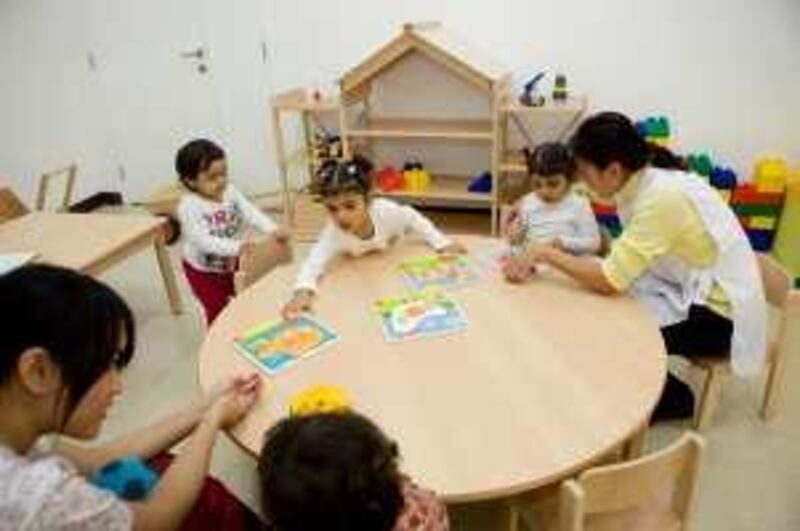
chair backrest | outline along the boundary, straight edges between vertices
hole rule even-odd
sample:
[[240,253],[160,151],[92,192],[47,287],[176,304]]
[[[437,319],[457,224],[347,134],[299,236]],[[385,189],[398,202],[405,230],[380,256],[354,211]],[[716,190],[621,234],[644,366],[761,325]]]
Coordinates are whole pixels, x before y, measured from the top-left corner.
[[0,222],[19,217],[29,213],[29,210],[9,187],[0,185]]
[[793,278],[786,268],[770,255],[759,253],[757,255],[763,284],[765,296],[769,304],[780,308],[784,305],[793,286]]
[[242,292],[274,268],[282,264],[290,262],[292,258],[291,248],[288,243],[279,243],[271,237],[258,242],[240,256],[238,269],[234,276],[234,289],[237,294]]
[[583,473],[575,480],[570,480],[562,484],[560,518],[562,531],[581,531],[588,516],[605,513],[618,513],[640,509],[645,505],[653,502],[666,492],[669,496],[669,506],[678,520],[685,525],[689,515],[700,461],[704,446],[703,438],[693,432],[687,432],[678,441],[666,448],[636,460],[623,463],[594,468]]
[[39,211],[49,210],[50,211],[63,211],[68,209],[71,203],[77,172],[77,164],[72,164],[63,168],[44,173],[40,177],[35,207]]

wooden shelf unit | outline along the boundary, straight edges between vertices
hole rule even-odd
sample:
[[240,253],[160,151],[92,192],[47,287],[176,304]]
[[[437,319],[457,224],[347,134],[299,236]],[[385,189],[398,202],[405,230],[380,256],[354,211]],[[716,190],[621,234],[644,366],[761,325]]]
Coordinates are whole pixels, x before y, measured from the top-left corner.
[[[347,72],[340,80],[340,95],[336,98],[315,98],[312,91],[298,88],[272,97],[273,132],[277,158],[283,186],[287,222],[291,228],[294,223],[293,192],[288,185],[288,167],[293,158],[286,155],[280,117],[285,112],[300,113],[305,132],[306,144],[304,154],[310,151],[309,117],[325,115],[337,116],[343,156],[352,156],[356,143],[368,157],[374,141],[391,139],[428,140],[432,142],[471,142],[489,149],[490,167],[474,168],[474,176],[488,170],[492,176],[492,189],[490,193],[474,193],[467,191],[470,177],[431,173],[431,187],[424,191],[377,192],[382,196],[417,205],[444,206],[463,208],[483,208],[491,210],[491,232],[497,235],[499,227],[501,192],[505,176],[528,172],[520,151],[514,152],[508,145],[509,122],[515,123],[525,139],[529,137],[525,130],[524,120],[538,116],[554,116],[565,122],[555,135],[555,139],[563,139],[575,126],[587,108],[587,98],[571,98],[561,103],[550,102],[542,107],[527,107],[518,103],[512,94],[510,73],[467,49],[461,40],[454,38],[437,23],[417,25],[405,25],[400,35]],[[481,119],[372,116],[370,106],[373,81],[400,58],[409,53],[420,53],[483,93],[489,101],[488,115]],[[379,167],[383,161],[373,161]],[[310,163],[308,171],[314,173]]]
[[421,206],[455,206],[465,208],[491,208],[492,202],[492,193],[486,193],[468,192],[466,184],[470,181],[467,176],[432,174],[430,186],[427,190],[421,191],[402,190],[389,192],[377,191],[376,196],[391,198],[406,203]]
[[348,137],[379,138],[446,139],[458,140],[493,141],[492,120],[442,120],[418,118],[371,118],[365,124],[354,126],[347,131]]

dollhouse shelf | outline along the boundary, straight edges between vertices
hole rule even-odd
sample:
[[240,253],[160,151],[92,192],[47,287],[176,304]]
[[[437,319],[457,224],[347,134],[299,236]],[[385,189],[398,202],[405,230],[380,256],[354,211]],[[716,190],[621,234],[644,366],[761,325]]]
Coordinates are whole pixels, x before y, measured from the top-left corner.
[[527,165],[522,152],[505,152],[501,160],[500,167],[501,173],[527,173],[528,170]]
[[[438,23],[405,24],[395,37],[346,71],[339,80],[339,96],[327,97],[318,91],[300,88],[277,94],[272,98],[272,125],[276,158],[279,167],[288,227],[294,227],[294,197],[289,178],[289,168],[305,164],[307,173],[313,176],[315,169],[311,156],[314,126],[319,128],[323,115],[330,133],[339,137],[342,158],[361,153],[369,158],[379,156],[386,160],[372,160],[378,168],[392,159],[386,153],[401,152],[395,158],[401,161],[403,149],[415,147],[413,142],[386,142],[393,140],[416,140],[427,149],[440,151],[441,174],[433,170],[430,185],[426,190],[402,190],[377,194],[415,205],[489,210],[492,234],[498,234],[501,202],[527,168],[518,147],[535,144],[545,139],[564,140],[586,109],[586,99],[573,97],[558,103],[550,101],[542,107],[526,107],[517,103],[513,90],[510,71],[464,39]],[[413,55],[442,73],[452,83],[464,83],[470,98],[480,102],[468,111],[460,104],[451,108],[435,98],[444,96],[428,92],[428,78],[404,78],[403,100],[419,100],[427,105],[396,105],[385,88],[398,80],[399,65]],[[297,158],[287,152],[281,114],[299,116],[303,129],[303,146]],[[466,190],[471,178],[487,171],[490,175],[492,193],[473,193]],[[449,143],[458,143],[458,151],[468,154],[463,160],[448,160]],[[437,109],[431,115],[409,109]],[[544,138],[542,131],[555,131]],[[472,175],[450,175],[459,172]],[[335,119],[338,125],[327,124]]]
[[348,130],[348,136],[356,138],[399,138],[464,140],[489,142],[494,139],[490,120],[446,120],[411,118],[372,118],[363,126],[355,126]]
[[383,197],[392,198],[404,203],[422,206],[457,206],[469,208],[491,208],[493,196],[489,193],[474,193],[467,190],[468,176],[442,175],[435,174],[431,178],[430,188],[422,191],[414,191],[406,190],[387,192],[377,191],[376,195]]

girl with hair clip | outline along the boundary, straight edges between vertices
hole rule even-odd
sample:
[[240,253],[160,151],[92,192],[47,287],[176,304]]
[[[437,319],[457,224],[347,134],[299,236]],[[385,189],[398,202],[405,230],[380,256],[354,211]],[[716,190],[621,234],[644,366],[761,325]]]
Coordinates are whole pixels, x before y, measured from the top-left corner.
[[328,213],[328,222],[301,267],[295,285],[293,298],[283,307],[282,315],[286,319],[295,319],[302,313],[311,310],[319,281],[331,260],[341,254],[359,256],[370,252],[385,250],[410,233],[421,237],[439,253],[465,253],[466,249],[440,232],[433,223],[413,208],[387,199],[371,197],[371,163],[362,157],[356,156],[352,160],[344,161],[328,160],[319,170],[313,191],[322,201]]

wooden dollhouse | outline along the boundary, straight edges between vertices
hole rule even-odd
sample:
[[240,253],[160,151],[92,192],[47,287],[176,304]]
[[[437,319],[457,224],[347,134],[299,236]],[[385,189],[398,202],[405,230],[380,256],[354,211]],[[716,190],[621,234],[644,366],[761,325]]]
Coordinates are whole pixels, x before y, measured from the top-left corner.
[[[292,227],[295,220],[295,194],[289,181],[290,166],[304,160],[309,176],[313,176],[321,158],[361,154],[373,161],[377,170],[388,168],[402,170],[405,162],[411,159],[422,162],[429,176],[424,185],[390,190],[375,189],[377,194],[420,206],[482,209],[489,212],[492,233],[497,233],[500,207],[508,196],[502,192],[511,175],[525,175],[526,167],[518,151],[522,146],[540,141],[564,136],[576,124],[586,107],[585,98],[571,98],[537,107],[527,107],[518,103],[512,92],[510,72],[464,40],[438,23],[405,24],[398,36],[345,73],[339,80],[339,96],[329,97],[309,89],[295,89],[276,95],[272,100],[273,131],[288,223]],[[299,115],[303,137],[299,151],[288,152],[282,119],[289,112]],[[488,175],[491,184],[482,191],[468,191],[469,183],[480,174]],[[326,140],[328,149],[320,150],[319,143]]]

